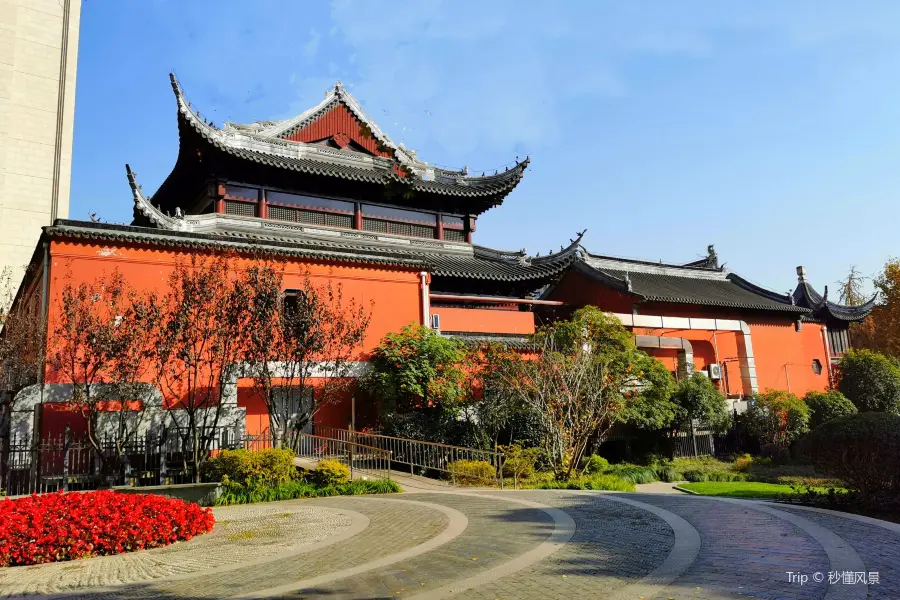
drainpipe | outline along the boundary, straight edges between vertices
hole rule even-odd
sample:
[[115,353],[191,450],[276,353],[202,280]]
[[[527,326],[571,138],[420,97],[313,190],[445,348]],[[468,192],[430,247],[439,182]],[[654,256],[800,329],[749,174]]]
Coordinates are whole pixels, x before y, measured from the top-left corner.
[[420,282],[422,305],[422,312],[423,326],[430,328],[431,327],[429,295],[428,272],[424,271],[419,273],[420,278]]
[[828,375],[829,387],[834,385],[831,355],[827,333],[827,326],[823,325],[822,328],[822,333],[823,343],[825,351],[827,375]]
[[[43,251],[42,281],[41,304],[41,313],[44,319],[43,326],[44,330],[43,334],[44,348],[44,352],[46,353],[49,319],[48,310],[49,312],[49,246],[47,242],[42,243]],[[43,402],[43,385],[45,382],[45,369],[42,367],[40,371],[40,383],[42,384],[41,393]]]

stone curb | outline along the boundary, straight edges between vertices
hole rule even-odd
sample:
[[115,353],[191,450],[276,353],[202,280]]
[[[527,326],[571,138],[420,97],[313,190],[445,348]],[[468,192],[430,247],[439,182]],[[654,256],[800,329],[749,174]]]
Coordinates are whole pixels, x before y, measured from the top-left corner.
[[697,492],[675,485],[677,486],[673,486],[673,489],[677,490],[680,492],[691,495],[702,495]]

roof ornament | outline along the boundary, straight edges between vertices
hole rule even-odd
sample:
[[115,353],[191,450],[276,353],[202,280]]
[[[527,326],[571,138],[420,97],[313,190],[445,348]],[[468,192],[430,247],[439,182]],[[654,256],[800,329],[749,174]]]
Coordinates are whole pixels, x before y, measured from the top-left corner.
[[824,286],[824,292],[822,298],[822,302],[823,304],[827,303],[828,299],[828,285]]
[[793,293],[790,291],[789,292],[788,290],[787,295],[790,300],[791,305],[796,305],[796,300],[794,297]]
[[461,172],[468,177],[469,171],[468,165],[463,165]]
[[629,273],[626,271],[624,279],[626,286],[627,291],[629,292],[633,292],[633,288],[632,281],[631,281]]
[[184,219],[184,214],[181,208],[180,207],[176,207],[175,212],[175,217],[179,219]]
[[707,266],[711,268],[719,268],[718,257],[713,244],[709,244],[707,250]]
[[798,281],[801,282],[806,282],[806,271],[805,267],[801,265],[796,267],[796,272],[798,276]]

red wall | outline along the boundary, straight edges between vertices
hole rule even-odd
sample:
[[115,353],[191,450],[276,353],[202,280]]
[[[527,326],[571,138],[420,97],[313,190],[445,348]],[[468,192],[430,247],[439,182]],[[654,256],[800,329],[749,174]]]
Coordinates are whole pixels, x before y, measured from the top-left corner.
[[[651,302],[638,304],[633,296],[607,287],[575,271],[570,271],[555,288],[548,298],[567,302],[573,309],[590,304],[609,312],[630,314],[636,305],[640,314],[668,316],[743,320],[749,325],[756,366],[759,391],[770,389],[788,389],[800,396],[811,390],[825,390],[829,384],[827,361],[821,325],[806,323],[797,331],[795,316],[686,304]],[[743,358],[739,350],[740,332],[641,328],[634,328],[634,334],[668,337],[679,337],[689,340],[693,346],[695,369],[702,369],[712,363],[719,363],[727,373],[727,384],[723,379],[719,388],[731,394],[746,394],[741,378],[740,363]],[[667,350],[649,350],[672,371],[676,369],[677,353]],[[822,364],[822,375],[815,375],[812,364],[815,358]]]
[[[332,283],[342,285],[345,304],[352,298],[372,312],[372,319],[357,360],[363,360],[388,332],[393,332],[412,322],[421,322],[421,291],[418,271],[384,266],[338,264],[293,259],[284,261],[284,288],[301,288],[308,272],[314,284]],[[188,260],[189,254],[166,248],[131,245],[111,245],[66,241],[52,241],[50,247],[51,258],[48,329],[51,333],[48,346],[53,347],[52,332],[58,320],[62,290],[69,279],[74,285],[93,281],[118,269],[129,283],[139,290],[155,290],[162,294],[168,289],[168,280],[178,260]],[[248,433],[258,432],[268,427],[266,411],[262,401],[253,390],[250,380],[240,380],[238,402],[248,410]],[[318,423],[345,426],[349,420],[349,399],[346,405],[324,406],[318,416]],[[57,406],[46,422],[48,427],[63,427],[70,415],[55,413],[61,409]],[[58,374],[47,370],[47,383],[65,383]],[[250,264],[250,259],[240,258],[234,263],[237,268]]]
[[451,332],[460,331],[480,333],[496,333],[529,334],[534,333],[535,328],[534,313],[515,310],[484,308],[431,307],[431,313],[440,315],[441,330]]

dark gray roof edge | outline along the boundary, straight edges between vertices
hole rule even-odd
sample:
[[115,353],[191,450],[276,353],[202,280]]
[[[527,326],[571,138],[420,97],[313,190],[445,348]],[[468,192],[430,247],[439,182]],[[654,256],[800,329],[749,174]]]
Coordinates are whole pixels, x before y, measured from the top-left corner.
[[427,264],[424,260],[385,253],[373,254],[349,249],[345,251],[324,248],[320,248],[299,242],[283,242],[264,240],[248,240],[244,238],[188,232],[162,230],[153,228],[58,219],[52,226],[44,226],[43,231],[49,237],[70,237],[94,239],[107,239],[154,245],[182,245],[192,247],[206,247],[227,248],[242,252],[261,252],[279,255],[342,261],[368,263],[421,268]]

